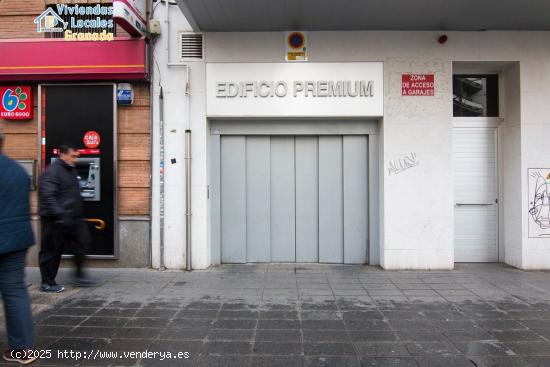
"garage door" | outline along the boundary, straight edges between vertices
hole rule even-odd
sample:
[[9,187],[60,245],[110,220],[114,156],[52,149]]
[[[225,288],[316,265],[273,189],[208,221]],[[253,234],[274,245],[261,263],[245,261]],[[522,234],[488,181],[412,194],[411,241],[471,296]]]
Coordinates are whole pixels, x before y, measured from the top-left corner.
[[221,259],[223,263],[275,262],[367,263],[368,222],[368,136],[349,136],[221,136],[220,148],[221,180]]
[[497,177],[496,128],[464,128],[454,127],[453,132],[453,153],[455,200],[455,262],[498,262],[498,247],[497,234],[498,230]]

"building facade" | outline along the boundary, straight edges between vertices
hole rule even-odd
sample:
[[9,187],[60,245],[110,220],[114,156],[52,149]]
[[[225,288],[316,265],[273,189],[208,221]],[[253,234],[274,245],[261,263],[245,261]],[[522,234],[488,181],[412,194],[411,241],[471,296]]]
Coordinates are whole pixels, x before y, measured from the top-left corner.
[[[211,23],[200,31],[201,19],[188,20],[198,8],[191,2],[184,17],[175,6],[169,6],[169,28],[162,30],[156,57],[160,69],[153,83],[153,109],[163,102],[163,130],[156,112],[153,116],[153,167],[164,166],[163,182],[153,175],[153,200],[152,263],[154,267],[182,268],[186,266],[186,217],[191,216],[190,243],[192,268],[201,269],[220,263],[278,262],[366,263],[389,269],[452,269],[455,262],[503,262],[522,269],[545,269],[550,266],[548,220],[549,145],[545,143],[550,111],[547,106],[550,45],[547,31],[306,31],[307,62],[287,62],[291,30],[234,32],[234,27]],[[198,56],[186,40],[195,32],[204,43]],[[186,177],[185,161],[191,162],[191,191],[181,190]],[[186,129],[192,137],[190,160],[185,158]],[[191,210],[186,210],[186,192],[191,192]],[[154,217],[161,212],[165,214],[163,223]],[[162,87],[164,99],[158,99]]]
[[[0,5],[0,75],[3,113],[12,100],[18,99],[29,105],[30,118],[16,119],[7,115],[0,119],[0,125],[6,135],[4,153],[22,163],[32,176],[34,188],[31,194],[33,221],[35,225],[36,239],[40,239],[39,220],[37,209],[37,187],[42,170],[56,157],[56,147],[63,142],[71,142],[81,148],[81,159],[78,168],[84,200],[85,214],[93,240],[90,248],[91,266],[150,267],[150,93],[148,77],[148,46],[144,39],[134,39],[112,21],[112,2],[3,1]],[[88,40],[64,40],[64,33],[45,29],[62,27],[65,21],[73,35],[79,32],[92,38]],[[121,104],[117,97],[121,83],[130,83],[134,101],[130,104]],[[63,13],[58,4],[75,10],[77,6],[89,12],[78,17]],[[39,246],[35,246],[28,256],[29,264],[37,265]],[[78,22],[97,21],[99,25],[82,31],[78,27]],[[25,90],[22,96],[18,90]]]
[[[212,7],[201,7],[201,1],[147,3],[150,33],[145,38],[131,38],[120,29],[113,41],[106,42],[53,40],[37,29],[63,22],[65,18],[34,22],[53,3],[4,1],[0,7],[0,48],[18,51],[25,42],[37,56],[59,46],[61,58],[41,57],[42,67],[78,66],[77,70],[45,73],[11,58],[2,60],[0,86],[22,85],[32,88],[34,117],[24,121],[1,120],[7,136],[6,153],[18,160],[34,162],[36,177],[55,154],[56,141],[71,129],[71,116],[87,122],[74,132],[89,151],[87,165],[100,164],[112,177],[102,187],[98,208],[112,213],[113,238],[106,248],[97,247],[94,265],[152,267],[158,269],[204,269],[222,263],[292,262],[379,265],[385,269],[453,269],[455,262],[500,262],[524,269],[550,269],[550,145],[545,142],[549,129],[550,34],[534,8],[510,20],[495,19],[488,31],[455,9],[438,9],[432,18],[413,17],[399,24],[389,15],[364,23],[360,11],[331,19],[328,5],[322,0],[318,10],[301,14],[298,22],[276,7],[262,13],[263,0],[246,14],[208,2]],[[96,119],[108,121],[106,145],[89,148],[85,141],[105,133],[93,128],[95,108],[82,115],[87,102],[103,99],[102,109],[111,111],[111,117]],[[92,47],[105,62],[95,69],[74,55],[88,55]],[[121,104],[114,94],[133,90],[133,104]],[[428,19],[451,19],[448,31]],[[96,87],[111,88],[110,96],[90,92]],[[59,102],[69,98],[74,111]],[[90,221],[91,231],[98,230],[99,222]],[[503,1],[503,14],[514,9]],[[32,194],[36,224],[36,191]],[[104,70],[113,63],[116,70]]]

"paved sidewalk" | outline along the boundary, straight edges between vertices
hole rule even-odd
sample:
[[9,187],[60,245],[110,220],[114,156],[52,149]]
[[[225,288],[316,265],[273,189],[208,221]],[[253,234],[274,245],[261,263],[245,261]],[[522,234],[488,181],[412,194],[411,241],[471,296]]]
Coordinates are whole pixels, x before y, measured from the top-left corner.
[[[52,358],[40,360],[36,365],[69,366],[83,365],[122,366],[285,366],[324,366],[328,367],[367,366],[445,367],[462,366],[535,367],[550,366],[550,272],[525,272],[497,264],[458,265],[456,271],[411,271],[391,272],[368,266],[292,265],[226,265],[192,273],[128,269],[94,269],[92,273],[105,281],[100,287],[83,289],[36,317],[37,347],[52,350]],[[105,357],[107,352],[145,352],[189,352],[189,359],[162,359],[161,354]],[[57,354],[64,350],[82,353],[80,361]],[[37,269],[29,269],[29,279],[37,281]]]

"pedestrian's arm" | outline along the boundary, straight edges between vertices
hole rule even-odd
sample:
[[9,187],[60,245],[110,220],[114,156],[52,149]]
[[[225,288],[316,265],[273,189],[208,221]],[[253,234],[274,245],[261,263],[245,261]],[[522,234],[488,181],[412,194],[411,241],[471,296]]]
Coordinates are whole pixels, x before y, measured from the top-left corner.
[[60,188],[60,183],[58,178],[50,171],[46,171],[43,176],[41,180],[40,187],[40,215],[56,220],[61,220],[63,216],[63,211],[59,204],[58,195]]

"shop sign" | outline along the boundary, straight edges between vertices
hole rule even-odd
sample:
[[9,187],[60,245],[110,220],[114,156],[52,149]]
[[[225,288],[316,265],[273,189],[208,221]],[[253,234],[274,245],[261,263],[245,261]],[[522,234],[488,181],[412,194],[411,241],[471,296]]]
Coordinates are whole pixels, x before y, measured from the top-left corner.
[[402,96],[435,96],[435,81],[434,74],[402,74]]
[[101,139],[100,140],[100,135],[95,131],[87,131],[83,137],[83,141],[84,145],[88,148],[96,148],[99,146]]
[[1,102],[0,109],[0,118],[11,120],[33,119],[33,109],[32,88],[29,86],[1,86],[0,89]]
[[294,64],[260,63],[207,63],[207,114],[212,117],[235,116],[256,116],[260,117],[279,116],[383,116],[383,64],[376,62],[356,63],[298,63]]
[[55,8],[49,7],[34,19],[38,33],[62,33],[65,40],[70,41],[112,41],[114,38],[114,23],[113,19],[105,19],[113,16],[113,6],[93,5],[86,5],[56,4]]
[[139,37],[144,35],[147,29],[146,14],[146,0],[113,0],[113,19],[125,29],[130,35]]

